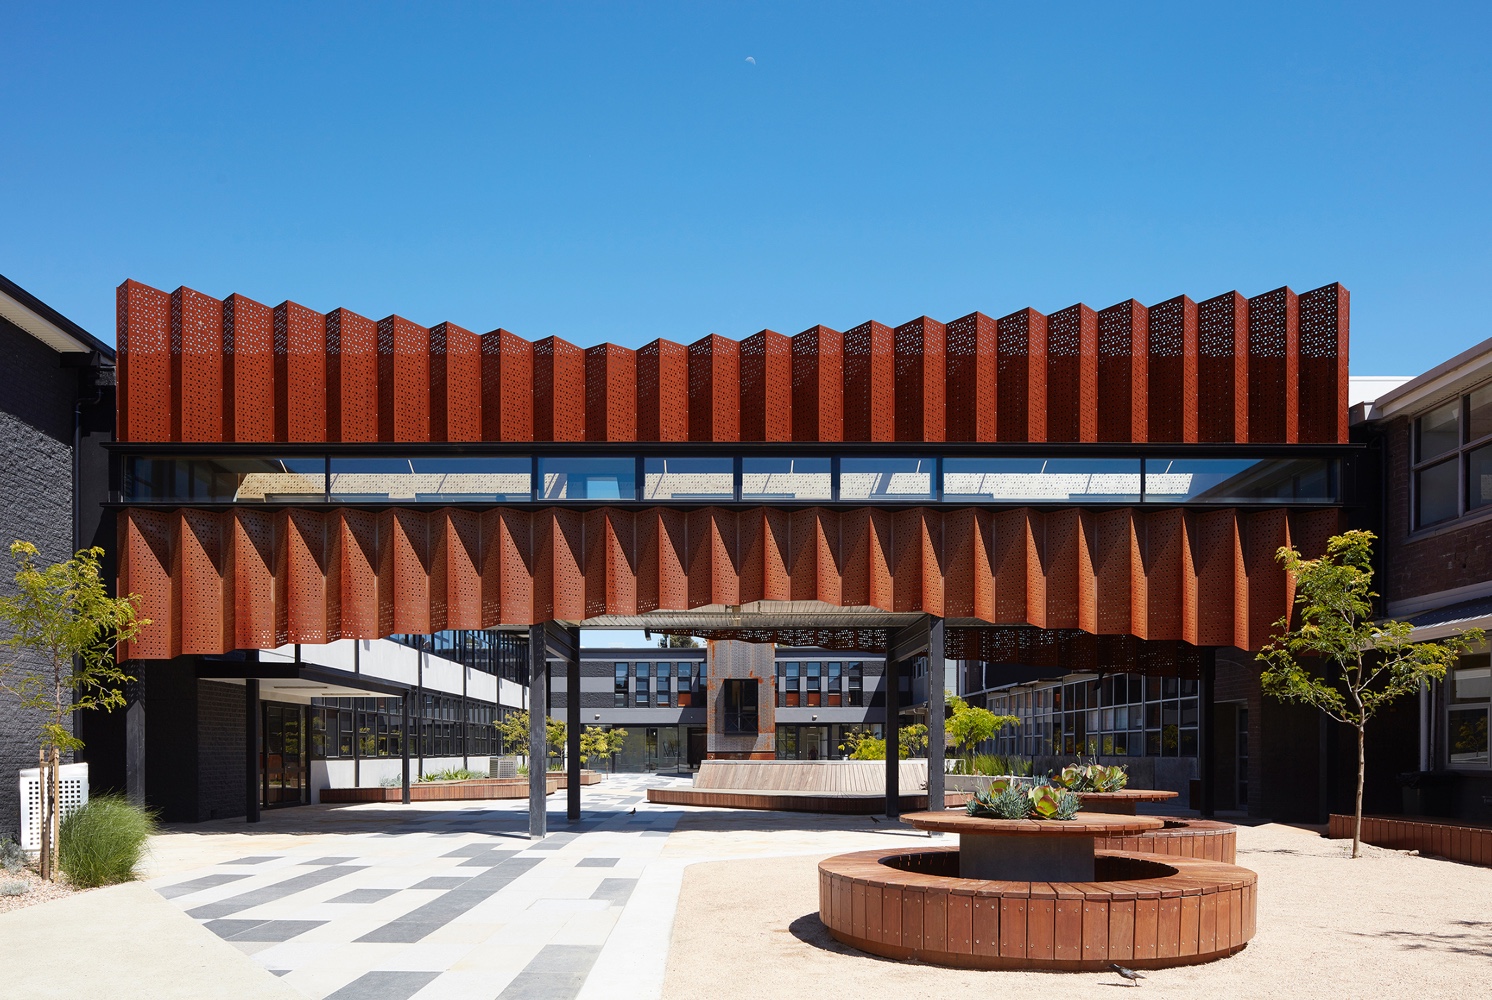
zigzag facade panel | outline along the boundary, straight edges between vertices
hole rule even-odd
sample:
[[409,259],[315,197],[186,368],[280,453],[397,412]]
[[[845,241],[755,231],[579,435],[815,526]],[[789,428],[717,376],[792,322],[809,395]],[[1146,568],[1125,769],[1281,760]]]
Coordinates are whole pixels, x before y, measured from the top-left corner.
[[482,628],[767,600],[809,600],[1053,629],[1253,649],[1266,641],[1271,623],[1290,612],[1293,591],[1272,555],[1284,543],[1317,553],[1341,523],[1337,509],[1238,511],[973,509],[704,509],[385,510],[125,510],[120,517],[120,589],[143,596],[142,613],[155,623],[128,656],[149,659],[414,632]]
[[1232,292],[1197,304],[1183,295],[1148,308],[1131,301],[1096,312],[1080,304],[1048,316],[1027,308],[996,321],[977,313],[946,325],[924,318],[893,328],[872,321],[841,334],[820,325],[788,339],[766,330],[742,342],[711,334],[687,347],[661,339],[637,351],[606,345],[585,350],[553,337],[533,343],[501,329],[479,336],[444,323],[429,329],[395,316],[376,322],[339,308],[325,315],[288,302],[270,310],[239,295],[220,300],[184,288],[170,294],[130,281],[118,288],[118,438],[127,442],[242,441],[276,442],[571,441],[849,441],[1345,443],[1349,293],[1335,283],[1300,295],[1283,288],[1247,299]]

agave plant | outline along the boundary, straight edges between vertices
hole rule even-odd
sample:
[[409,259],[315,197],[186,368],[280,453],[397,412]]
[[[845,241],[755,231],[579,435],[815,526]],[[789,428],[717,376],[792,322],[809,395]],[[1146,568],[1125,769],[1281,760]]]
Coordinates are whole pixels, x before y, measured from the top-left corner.
[[1037,817],[1043,819],[1054,819],[1059,811],[1061,790],[1049,785],[1038,785],[1031,788],[1028,793],[1032,813]]

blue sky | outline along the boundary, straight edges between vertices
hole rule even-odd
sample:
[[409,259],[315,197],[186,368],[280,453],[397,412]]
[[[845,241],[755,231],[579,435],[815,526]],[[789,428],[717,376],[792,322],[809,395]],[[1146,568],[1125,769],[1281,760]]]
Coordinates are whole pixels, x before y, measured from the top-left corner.
[[1095,5],[657,4],[493,4],[9,5],[0,37],[0,94],[6,110],[0,153],[0,271],[107,340],[113,335],[113,287],[123,279],[387,316],[619,344],[863,323],[1092,304],[1317,286],[1338,279],[1353,291],[1353,373],[1414,374],[1492,334],[1483,318],[1490,274],[1489,5]]

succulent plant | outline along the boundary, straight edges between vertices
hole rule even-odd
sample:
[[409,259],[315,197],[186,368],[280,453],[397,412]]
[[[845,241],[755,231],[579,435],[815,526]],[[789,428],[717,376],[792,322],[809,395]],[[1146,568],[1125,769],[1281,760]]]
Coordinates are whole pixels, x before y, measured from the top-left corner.
[[1081,801],[1079,795],[1064,789],[1057,792],[1058,804],[1056,812],[1052,818],[1059,820],[1071,820],[1080,809]]
[[1031,811],[1037,818],[1046,819],[1055,818],[1059,810],[1061,790],[1049,785],[1039,785],[1031,788],[1027,794],[1030,802]]

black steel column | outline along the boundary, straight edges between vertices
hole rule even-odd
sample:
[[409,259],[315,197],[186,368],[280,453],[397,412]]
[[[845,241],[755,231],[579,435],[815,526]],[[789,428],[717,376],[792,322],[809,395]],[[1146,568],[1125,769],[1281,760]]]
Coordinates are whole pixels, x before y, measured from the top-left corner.
[[403,805],[409,805],[411,800],[410,789],[410,737],[411,715],[410,710],[411,692],[407,687],[401,699],[402,722],[401,737],[402,790],[401,801]]
[[929,628],[929,644],[927,653],[928,675],[928,809],[942,811],[945,807],[945,693],[944,625],[942,619],[934,619]]
[[577,651],[566,663],[567,779],[567,819],[572,822],[580,820],[581,804],[581,722],[580,671]]
[[258,678],[247,678],[245,682],[245,791],[246,821],[250,823],[260,822],[261,791],[260,786],[260,750],[259,723],[260,707],[259,692],[260,686]]
[[884,678],[885,692],[885,722],[883,728],[886,749],[885,764],[886,817],[893,818],[899,817],[899,731],[900,693],[899,689],[900,667],[888,643],[888,647]]
[[1210,647],[1200,647],[1201,666],[1198,695],[1199,707],[1198,748],[1201,798],[1199,811],[1203,817],[1213,817],[1215,809],[1215,796],[1217,753],[1215,733],[1215,688],[1216,648]]
[[547,694],[546,626],[542,623],[531,626],[529,633],[529,833],[531,839],[543,839],[547,832],[547,742],[546,738]]

